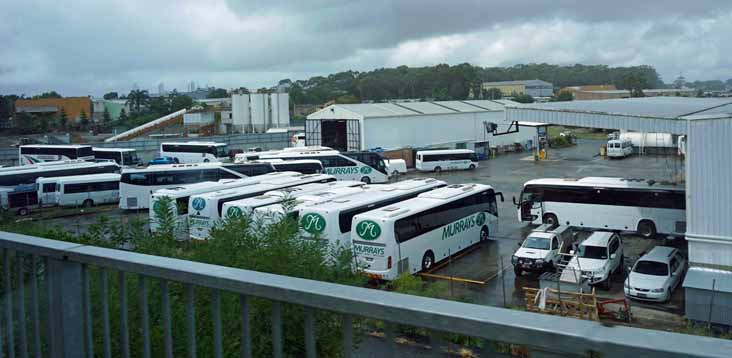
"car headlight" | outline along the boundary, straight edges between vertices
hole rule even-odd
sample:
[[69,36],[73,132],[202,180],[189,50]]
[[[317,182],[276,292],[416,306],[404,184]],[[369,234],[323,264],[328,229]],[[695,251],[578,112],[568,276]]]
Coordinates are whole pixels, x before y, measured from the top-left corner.
[[652,292],[656,293],[660,293],[664,292],[664,288],[659,288],[657,289],[652,289]]
[[538,266],[540,266],[544,264],[544,260],[542,259],[538,259],[535,261],[535,265]]
[[518,257],[514,255],[511,258],[511,262],[512,264],[516,264],[518,260]]

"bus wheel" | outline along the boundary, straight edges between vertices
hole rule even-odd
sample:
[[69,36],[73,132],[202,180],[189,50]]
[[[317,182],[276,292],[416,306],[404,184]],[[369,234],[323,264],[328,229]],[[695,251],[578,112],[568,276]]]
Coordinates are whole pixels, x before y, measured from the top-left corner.
[[398,170],[395,170],[392,172],[392,176],[397,177],[400,175],[400,174]]
[[87,199],[83,201],[82,206],[82,207],[87,208],[88,208],[92,207],[94,203],[93,202],[91,199]]
[[211,161],[208,159],[204,159],[204,161],[202,162],[207,163]]
[[29,214],[29,212],[30,212],[28,208],[24,208],[23,206],[23,208],[19,208],[17,211],[17,215],[21,216],[25,216]]
[[469,167],[469,170],[474,170],[476,168],[475,165],[471,164]]
[[369,184],[371,183],[371,179],[369,177],[365,176],[361,178],[361,182],[366,183],[364,184]]
[[543,223],[545,224],[549,224],[552,226],[556,226],[558,223],[558,219],[556,215],[554,214],[545,214],[542,219]]
[[434,255],[432,251],[430,250],[431,251],[427,251],[423,257],[422,262],[422,271],[427,271],[431,269],[434,265]]
[[480,241],[487,241],[489,237],[489,231],[487,226],[483,226],[481,229],[480,234]]
[[650,239],[655,237],[657,232],[655,226],[653,222],[648,220],[643,220],[638,224],[638,228],[637,229],[639,234],[644,238]]
[[434,172],[438,173],[442,171],[442,168],[439,166],[438,166],[434,168]]

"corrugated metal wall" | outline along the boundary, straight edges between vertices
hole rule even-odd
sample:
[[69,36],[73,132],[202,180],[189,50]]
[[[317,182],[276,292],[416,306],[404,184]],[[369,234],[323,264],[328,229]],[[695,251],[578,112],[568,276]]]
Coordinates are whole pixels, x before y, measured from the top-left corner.
[[576,112],[566,111],[556,111],[541,109],[506,107],[506,118],[510,121],[529,121],[565,125],[597,128],[610,129],[622,129],[645,132],[651,132],[681,134],[686,134],[686,120],[677,120],[661,119],[649,117],[640,119],[636,116],[610,115],[606,114],[581,111]]
[[[715,292],[693,288],[685,288],[685,315],[690,320],[702,322],[707,322],[711,319],[711,323],[728,325],[732,327],[732,294],[721,292]],[[710,315],[710,308],[712,314]]]

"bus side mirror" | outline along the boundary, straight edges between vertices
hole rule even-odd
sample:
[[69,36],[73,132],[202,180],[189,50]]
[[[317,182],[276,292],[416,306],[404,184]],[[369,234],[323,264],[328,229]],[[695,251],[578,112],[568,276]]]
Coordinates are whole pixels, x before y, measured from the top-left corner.
[[501,197],[500,198],[501,202],[504,202],[505,201],[504,196],[502,192],[499,192],[495,194]]
[[512,197],[513,203],[514,205],[518,205],[517,200],[516,202],[516,197],[514,196]]

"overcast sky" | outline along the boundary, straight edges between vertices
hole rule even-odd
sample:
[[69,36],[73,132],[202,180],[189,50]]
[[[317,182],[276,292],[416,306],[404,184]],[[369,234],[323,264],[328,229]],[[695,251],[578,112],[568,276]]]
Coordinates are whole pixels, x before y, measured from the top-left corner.
[[656,67],[665,82],[671,82],[681,71],[689,79],[732,79],[732,0],[633,0],[593,1],[558,0],[464,1],[453,0],[363,1],[308,0],[293,1],[177,0],[68,0],[60,1],[3,1],[0,12],[0,94],[19,93],[30,95],[53,89],[64,95],[100,95],[108,91],[128,92],[135,84],[156,93],[159,82],[168,89],[185,90],[187,82],[229,88],[243,86],[253,88],[272,85],[282,78],[303,79],[350,69],[364,71],[380,67],[470,63],[483,66],[505,66],[528,62],[603,64],[614,66],[647,64]]

